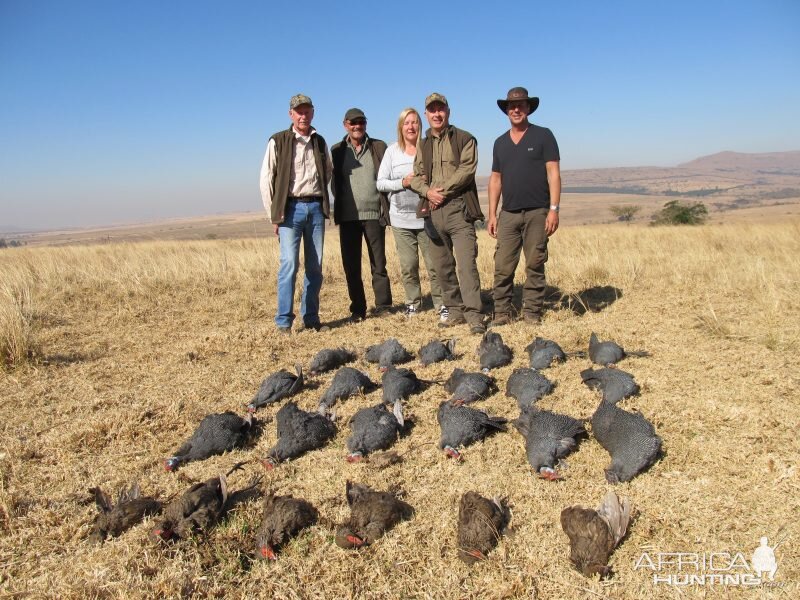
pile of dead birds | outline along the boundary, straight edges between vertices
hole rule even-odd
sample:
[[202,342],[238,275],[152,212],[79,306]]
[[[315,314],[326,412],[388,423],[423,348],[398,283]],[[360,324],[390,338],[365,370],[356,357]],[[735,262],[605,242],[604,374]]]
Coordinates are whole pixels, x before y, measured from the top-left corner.
[[[356,411],[346,424],[351,432],[346,442],[348,462],[368,461],[378,468],[403,460],[392,448],[399,437],[412,435],[403,407],[409,397],[433,385],[443,389],[436,416],[441,432],[438,444],[445,457],[463,461],[462,449],[513,426],[524,439],[525,454],[536,476],[548,482],[564,480],[559,465],[586,440],[593,437],[611,456],[604,475],[608,483],[627,482],[647,469],[661,456],[661,439],[644,415],[619,407],[624,400],[640,393],[633,375],[615,366],[628,355],[647,356],[646,352],[627,352],[619,345],[590,336],[588,351],[564,352],[556,342],[537,337],[525,348],[530,367],[516,368],[505,383],[505,394],[517,402],[520,414],[515,418],[488,414],[474,406],[500,390],[492,370],[511,363],[514,352],[495,331],[485,333],[477,350],[479,370],[469,372],[457,367],[446,380],[426,380],[404,365],[415,358],[395,337],[365,349],[364,360],[378,365],[382,374],[380,383],[372,381],[368,374],[348,365],[357,359],[357,352],[342,348],[320,350],[307,367],[312,377],[335,371],[314,412],[303,411],[292,398],[307,386],[303,365],[296,365],[293,373],[283,368],[265,378],[241,416],[231,411],[204,416],[193,433],[163,464],[172,473],[190,461],[199,461],[251,444],[265,428],[256,415],[261,408],[283,402],[274,418],[278,442],[254,462],[269,470],[279,469],[281,464],[323,447],[337,436],[336,404],[381,389],[374,405]],[[100,488],[91,488],[99,512],[88,539],[96,543],[118,535],[150,516],[155,520],[150,535],[159,543],[172,543],[206,533],[238,502],[261,495],[262,477],[258,474],[234,492],[227,480],[248,463],[239,462],[226,474],[193,484],[185,492],[164,502],[143,495],[137,485],[120,493],[116,503]],[[632,502],[609,490],[597,509],[570,506],[561,511],[561,525],[570,543],[570,560],[586,576],[609,574],[608,559],[627,532],[632,516]],[[350,517],[335,526],[334,542],[344,550],[370,546],[401,521],[413,517],[414,508],[394,492],[377,490],[348,480],[343,485]],[[459,558],[468,564],[485,559],[499,541],[512,517],[508,498],[487,498],[467,489],[460,499],[456,537]],[[254,529],[253,550],[255,557],[276,560],[281,547],[291,538],[318,521],[319,511],[306,499],[264,493],[262,523]],[[543,373],[555,363],[586,356],[598,367],[580,371],[583,384],[600,393],[599,405],[589,418],[579,418],[538,408],[538,401],[552,392],[556,384]],[[456,358],[456,340],[433,340],[418,350],[417,359],[422,367]]]

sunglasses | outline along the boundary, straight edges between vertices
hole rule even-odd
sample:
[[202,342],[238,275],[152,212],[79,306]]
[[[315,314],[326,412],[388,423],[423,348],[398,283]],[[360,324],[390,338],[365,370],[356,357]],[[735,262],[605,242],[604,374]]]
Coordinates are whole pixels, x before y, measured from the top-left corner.
[[358,119],[354,120],[348,121],[349,126],[357,126],[361,125],[362,126],[366,125],[366,119]]

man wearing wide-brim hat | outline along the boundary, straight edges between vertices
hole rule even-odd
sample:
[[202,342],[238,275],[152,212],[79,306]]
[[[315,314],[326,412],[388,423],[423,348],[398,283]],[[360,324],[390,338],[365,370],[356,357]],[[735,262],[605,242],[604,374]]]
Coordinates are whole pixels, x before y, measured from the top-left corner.
[[[548,257],[547,240],[558,229],[561,186],[558,145],[550,129],[529,123],[529,115],[539,107],[539,98],[530,96],[524,87],[515,87],[508,91],[506,98],[497,100],[498,107],[508,116],[511,128],[495,140],[493,151],[493,162],[488,191],[489,198],[488,233],[497,240],[495,257],[494,294],[494,317],[490,326],[506,325],[514,319],[514,309],[512,304],[514,276],[520,256],[520,250],[524,250],[526,278],[523,288],[522,316],[526,322],[537,325],[541,320],[545,288],[545,264]],[[497,213],[502,195],[502,210]]]

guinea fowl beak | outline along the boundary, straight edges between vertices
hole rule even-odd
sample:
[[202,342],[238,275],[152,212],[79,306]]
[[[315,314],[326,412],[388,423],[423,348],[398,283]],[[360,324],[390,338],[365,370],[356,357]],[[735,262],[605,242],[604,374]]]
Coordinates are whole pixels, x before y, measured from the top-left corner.
[[446,446],[443,450],[444,450],[444,452],[448,457],[453,459],[457,461],[462,459],[460,454],[456,449],[449,446]]
[[351,534],[346,536],[346,539],[355,547],[360,547],[364,545],[364,541],[359,537]]
[[538,474],[538,477],[549,481],[559,481],[564,479],[562,475],[555,470],[549,467],[541,467]]
[[360,452],[356,452],[356,453],[349,454],[346,458],[347,462],[350,463],[356,463],[362,460],[363,456]]

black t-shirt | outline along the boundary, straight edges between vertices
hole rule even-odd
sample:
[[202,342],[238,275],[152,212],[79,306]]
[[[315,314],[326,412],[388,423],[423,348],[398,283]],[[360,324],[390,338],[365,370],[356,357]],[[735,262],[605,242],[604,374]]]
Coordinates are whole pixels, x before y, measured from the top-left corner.
[[558,145],[550,129],[531,124],[518,144],[513,144],[509,131],[497,138],[494,144],[492,170],[501,174],[502,182],[502,209],[509,211],[534,208],[547,208],[551,204],[545,162],[560,161]]

